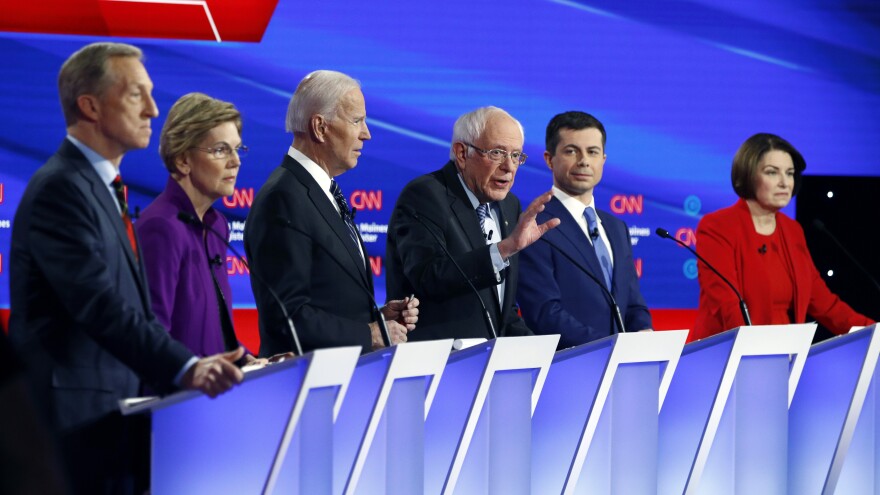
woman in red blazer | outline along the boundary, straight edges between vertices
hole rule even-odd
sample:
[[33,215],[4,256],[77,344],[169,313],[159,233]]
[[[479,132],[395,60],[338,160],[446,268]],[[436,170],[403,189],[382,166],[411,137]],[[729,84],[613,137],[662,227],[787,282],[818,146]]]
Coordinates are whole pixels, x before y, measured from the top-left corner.
[[[752,323],[756,325],[804,323],[808,314],[828,329],[838,334],[847,332],[852,326],[869,326],[873,321],[855,311],[829,290],[816,269],[808,250],[802,228],[797,222],[780,212],[798,191],[805,162],[801,154],[786,140],[771,134],[756,134],[744,142],[734,157],[731,174],[733,188],[740,198],[735,204],[704,216],[697,228],[697,250],[705,258],[739,290],[748,306]],[[700,298],[696,324],[690,340],[700,339],[745,324],[735,294],[716,274],[701,265],[699,270]]]

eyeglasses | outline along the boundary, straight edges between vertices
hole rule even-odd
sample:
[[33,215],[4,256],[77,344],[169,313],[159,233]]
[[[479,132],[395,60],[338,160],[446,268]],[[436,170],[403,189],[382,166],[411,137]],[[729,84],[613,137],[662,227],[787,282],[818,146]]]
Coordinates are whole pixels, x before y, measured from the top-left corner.
[[509,159],[512,159],[516,164],[521,165],[525,163],[528,156],[524,153],[519,151],[508,152],[504,150],[498,149],[485,150],[466,142],[462,143],[472,148],[484,155],[488,156],[493,162],[499,163],[503,163]]
[[229,145],[224,143],[212,148],[193,147],[192,149],[196,149],[208,153],[213,158],[219,160],[225,159],[231,156],[234,151],[239,158],[246,156],[248,151],[248,147],[244,145],[241,145],[233,149]]

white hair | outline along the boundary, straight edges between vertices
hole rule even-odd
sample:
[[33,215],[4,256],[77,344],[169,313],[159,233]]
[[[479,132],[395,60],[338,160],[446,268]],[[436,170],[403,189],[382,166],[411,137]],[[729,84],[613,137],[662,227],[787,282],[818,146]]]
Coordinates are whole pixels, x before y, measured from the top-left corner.
[[485,106],[461,115],[456,121],[453,128],[452,142],[450,148],[450,159],[455,160],[454,144],[458,142],[467,143],[473,143],[480,138],[485,129],[488,120],[493,116],[499,114],[506,116],[513,120],[519,128],[524,140],[524,129],[520,122],[514,118],[507,112],[499,107],[491,106]]
[[286,132],[307,132],[312,115],[319,114],[329,121],[335,117],[338,104],[342,97],[351,91],[360,88],[360,82],[341,72],[326,70],[317,70],[305,76],[298,85],[289,103],[286,119]]

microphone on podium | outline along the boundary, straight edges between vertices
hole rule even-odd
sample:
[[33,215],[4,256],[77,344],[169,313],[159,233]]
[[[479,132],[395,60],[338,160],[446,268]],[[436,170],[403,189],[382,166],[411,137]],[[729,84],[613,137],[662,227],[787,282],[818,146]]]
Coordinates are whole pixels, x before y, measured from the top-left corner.
[[[362,285],[361,281],[352,275],[348,268],[344,267],[339,260],[320,243],[315,243],[324,250],[334,262],[341,267],[343,272],[347,273],[354,280],[356,285],[361,288],[368,297],[372,305],[373,317],[377,319],[384,345],[390,348],[392,340],[384,318],[375,300],[373,295],[367,288]],[[275,217],[275,221],[281,226],[292,230],[314,241],[314,239],[311,234],[300,229],[294,225],[286,218],[280,215]]]
[[692,253],[728,285],[738,298],[741,314],[745,323],[745,325],[750,326],[752,325],[746,303],[738,291],[732,283],[719,272],[706,260],[693,249],[685,243],[669,234],[669,232],[662,228],[658,228],[654,231],[659,237],[672,240],[684,247]]
[[[287,323],[290,335],[296,355],[301,356],[304,354],[294,325],[285,306],[275,291],[258,274],[251,272],[252,276],[267,289],[280,308]],[[250,272],[249,264],[246,259],[230,244],[228,240],[218,232],[209,226],[205,224],[193,215],[184,211],[179,211],[177,215],[178,220],[186,224],[204,228],[223,241],[223,242],[234,254]]]
[[624,324],[618,304],[610,291],[605,285],[605,282],[600,280],[587,269],[567,253],[543,236],[538,240],[545,242],[557,252],[562,255],[577,268],[586,275],[599,286],[607,297],[611,308],[615,317],[615,321],[620,333],[626,333]]
[[[437,244],[461,275],[463,279],[476,296],[482,309],[489,333],[489,338],[494,340],[498,336],[490,314],[488,311],[484,301],[478,291],[464,271],[451,254],[438,236],[415,209],[406,205],[399,206],[403,212],[415,220],[424,227],[435,240]],[[409,233],[407,227],[402,227],[397,230],[398,235],[403,236]]]

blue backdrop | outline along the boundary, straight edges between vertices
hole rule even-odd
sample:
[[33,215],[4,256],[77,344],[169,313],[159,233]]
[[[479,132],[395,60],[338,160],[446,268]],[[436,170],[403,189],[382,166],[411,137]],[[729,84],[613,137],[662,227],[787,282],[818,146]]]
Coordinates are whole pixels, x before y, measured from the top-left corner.
[[[321,68],[341,70],[362,81],[372,135],[356,168],[339,179],[355,207],[377,277],[377,299],[384,299],[384,229],[398,193],[405,183],[446,163],[452,125],[457,115],[482,105],[500,105],[524,123],[529,160],[518,172],[513,191],[526,203],[551,186],[551,176],[542,159],[545,124],[555,113],[574,109],[588,111],[603,121],[608,132],[606,171],[596,195],[599,207],[618,213],[631,227],[644,295],[652,308],[696,308],[698,292],[695,262],[684,250],[649,234],[661,226],[689,243],[701,215],[735,201],[728,177],[732,155],[744,139],[756,132],[773,132],[788,139],[805,154],[809,174],[880,175],[880,8],[867,0],[613,1],[485,1],[405,2],[324,0],[320,2],[280,1],[261,43],[192,42],[143,39],[127,40],[144,48],[160,111],[150,148],[128,154],[122,164],[133,206],[145,207],[164,186],[167,175],[157,155],[158,132],[172,103],[186,92],[201,91],[236,104],[244,116],[244,141],[252,150],[244,161],[235,196],[217,203],[240,234],[250,199],[286,152],[292,138],[282,130],[289,94],[306,73]],[[0,309],[8,307],[8,251],[14,209],[28,178],[55,150],[65,134],[55,83],[61,62],[93,37],[0,33],[0,110]],[[236,307],[253,307],[249,282],[238,264],[229,262]]]

